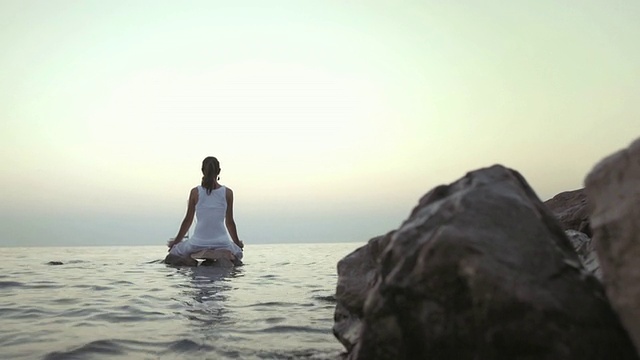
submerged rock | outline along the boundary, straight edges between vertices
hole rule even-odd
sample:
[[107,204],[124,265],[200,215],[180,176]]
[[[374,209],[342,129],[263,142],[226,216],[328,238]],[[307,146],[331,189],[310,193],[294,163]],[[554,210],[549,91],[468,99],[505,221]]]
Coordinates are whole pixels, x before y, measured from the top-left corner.
[[563,192],[556,195],[543,203],[548,207],[558,220],[564,230],[573,230],[581,232],[590,237],[592,235],[589,218],[590,212],[587,197],[584,189],[578,189],[576,190]]
[[632,344],[606,299],[600,283],[586,271],[563,230],[553,215],[518,173],[500,166],[473,171],[449,186],[439,186],[426,194],[398,230],[371,242],[339,262],[335,333],[348,350],[348,359],[577,359],[637,359]]
[[[177,266],[209,266],[226,268],[230,268],[243,265],[242,261],[236,258],[229,250],[221,249],[204,249],[191,254],[189,257],[182,257],[169,253],[165,258],[163,262],[170,265]],[[203,260],[200,262],[197,260]]]
[[640,353],[640,138],[627,148],[612,155],[597,164],[585,180],[587,193],[592,209],[591,220],[597,252],[602,269],[603,279],[609,299]]
[[46,264],[49,265],[63,265],[64,263],[60,261],[50,261]]
[[163,261],[166,264],[174,266],[198,266],[198,261],[195,259],[188,257],[183,257],[179,256],[169,253],[165,258]]
[[201,250],[190,255],[191,259],[198,260],[198,259],[205,260],[200,263],[201,266],[212,266],[230,268],[230,267],[239,266],[243,265],[242,261],[236,258],[231,251],[224,249],[204,249],[206,250]]

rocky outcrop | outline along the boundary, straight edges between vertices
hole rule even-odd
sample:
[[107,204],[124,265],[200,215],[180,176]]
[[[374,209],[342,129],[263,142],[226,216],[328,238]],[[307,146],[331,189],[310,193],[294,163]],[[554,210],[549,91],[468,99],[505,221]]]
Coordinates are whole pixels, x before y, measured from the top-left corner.
[[558,220],[564,230],[573,230],[581,232],[590,237],[591,233],[589,222],[589,218],[590,212],[587,197],[584,189],[578,189],[576,190],[563,192],[556,195],[543,203],[548,207]]
[[343,259],[338,266],[338,283],[335,333],[349,351],[348,359],[581,359],[637,359],[633,347],[606,299],[600,283],[584,269],[569,240],[555,218],[518,173],[499,165],[470,173],[450,186],[440,186],[427,193],[400,228],[384,237],[374,239],[367,245]]
[[640,138],[628,148],[605,159],[596,166],[587,177],[585,182],[587,194],[592,208],[591,223],[595,243],[603,274],[603,279],[609,299],[629,333],[636,347],[640,353]]

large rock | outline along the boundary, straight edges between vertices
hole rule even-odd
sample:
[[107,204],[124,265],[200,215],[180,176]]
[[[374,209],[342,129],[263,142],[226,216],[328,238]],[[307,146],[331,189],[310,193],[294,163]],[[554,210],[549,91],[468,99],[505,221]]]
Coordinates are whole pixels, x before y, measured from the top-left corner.
[[592,236],[590,227],[589,218],[590,212],[587,197],[583,188],[571,191],[566,191],[558,194],[544,203],[557,218],[561,225],[566,230],[573,230],[581,232],[588,236]]
[[[585,270],[560,225],[517,172],[497,166],[470,173],[450,186],[439,186],[424,196],[408,218],[398,230],[373,242],[377,248],[386,245],[385,250],[361,248],[339,265],[339,285],[355,284],[352,290],[339,289],[337,296],[337,320],[353,317],[351,323],[360,325],[333,328],[336,334],[347,347],[349,359],[458,359],[637,359],[633,347],[608,303],[599,282]],[[355,261],[359,256],[364,262]]]
[[640,353],[640,138],[628,148],[610,156],[598,164],[586,178],[586,188],[592,209],[591,222],[595,244],[603,274],[603,279],[609,299],[629,333],[636,347]]
[[377,269],[380,255],[389,242],[393,231],[384,236],[380,236],[370,240],[367,245],[356,250],[338,262],[338,272],[339,276],[336,291],[336,307],[334,315],[334,325],[333,330],[334,334],[349,352],[358,341],[361,328],[361,319],[363,315],[365,296],[374,283],[378,274]]

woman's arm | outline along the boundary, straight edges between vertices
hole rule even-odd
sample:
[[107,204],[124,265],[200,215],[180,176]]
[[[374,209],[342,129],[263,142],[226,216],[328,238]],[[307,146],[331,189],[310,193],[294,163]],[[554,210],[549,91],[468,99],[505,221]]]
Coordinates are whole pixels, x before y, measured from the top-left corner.
[[177,235],[176,235],[175,239],[168,244],[169,248],[170,249],[181,241],[186,234],[192,224],[195,213],[195,209],[198,199],[198,193],[197,188],[193,188],[190,193],[188,203],[187,211],[181,225]]
[[225,219],[225,223],[228,231],[234,243],[241,248],[245,247],[243,243],[239,238],[237,232],[237,228],[234,220],[233,213],[233,193],[230,188],[226,188],[226,193],[227,207]]

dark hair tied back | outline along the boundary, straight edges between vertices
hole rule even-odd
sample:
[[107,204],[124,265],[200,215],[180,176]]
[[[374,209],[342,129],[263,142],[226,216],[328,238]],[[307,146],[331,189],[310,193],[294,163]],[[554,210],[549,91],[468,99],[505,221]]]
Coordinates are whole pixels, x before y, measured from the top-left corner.
[[207,189],[207,194],[210,194],[214,188],[215,180],[218,176],[220,172],[220,165],[218,159],[210,156],[204,159],[202,163],[202,171],[203,175],[202,182],[202,186]]

